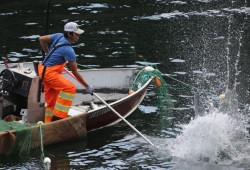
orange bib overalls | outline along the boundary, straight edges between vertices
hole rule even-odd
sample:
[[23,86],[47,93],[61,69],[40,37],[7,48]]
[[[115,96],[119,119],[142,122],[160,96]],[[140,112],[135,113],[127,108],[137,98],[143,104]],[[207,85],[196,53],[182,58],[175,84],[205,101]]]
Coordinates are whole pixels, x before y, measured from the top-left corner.
[[[68,112],[74,98],[75,92],[76,92],[76,88],[74,84],[67,79],[62,75],[61,74],[63,71],[64,67],[66,63],[64,63],[64,64],[52,66],[47,66],[46,69],[43,81],[44,85],[45,99],[46,103],[45,122],[51,122],[52,116],[55,116],[59,118],[65,118],[68,116]],[[40,79],[42,78],[42,74],[44,66],[40,64],[38,66],[38,71]]]

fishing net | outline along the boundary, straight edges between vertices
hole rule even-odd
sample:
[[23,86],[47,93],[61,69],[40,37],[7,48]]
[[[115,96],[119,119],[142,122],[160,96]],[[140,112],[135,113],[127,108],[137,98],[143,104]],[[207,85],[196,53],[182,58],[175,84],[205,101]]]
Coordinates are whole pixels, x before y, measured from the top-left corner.
[[27,129],[27,128],[32,126],[32,124],[24,123],[22,122],[24,121],[13,121],[9,122],[2,120],[0,120],[0,131],[5,131],[18,130]]
[[156,96],[156,103],[159,109],[167,110],[170,111],[173,105],[171,96],[168,89],[169,89],[170,85],[165,81],[162,75],[163,75],[158,69],[151,67],[147,66],[140,70],[138,70],[131,76],[130,83],[130,90],[135,91],[142,87],[149,79],[152,79],[154,83],[154,85],[149,87],[149,91],[150,89]]
[[[7,122],[3,120],[0,120],[0,132],[1,132],[5,133],[0,137],[0,145],[2,142],[0,149],[7,149],[7,156],[11,156],[12,155],[21,158],[27,158],[29,157],[31,152],[32,146],[32,140],[37,139],[34,141],[38,141],[38,143],[36,144],[35,145],[33,140],[33,145],[40,146],[39,142],[41,138],[41,132],[37,129],[39,128],[31,128],[37,124],[24,123],[23,121],[17,121]],[[36,148],[37,149],[32,150],[34,153],[38,151],[40,152],[40,147]]]

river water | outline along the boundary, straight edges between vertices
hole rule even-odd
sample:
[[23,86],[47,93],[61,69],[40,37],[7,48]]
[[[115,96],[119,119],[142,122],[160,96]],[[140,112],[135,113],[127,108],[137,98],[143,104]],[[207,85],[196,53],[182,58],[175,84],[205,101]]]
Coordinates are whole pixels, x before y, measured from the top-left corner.
[[[250,113],[249,106],[250,58],[250,3],[246,0],[182,0],[178,1],[170,0],[134,0],[118,1],[114,0],[104,1],[98,0],[94,1],[58,0],[51,0],[48,30],[45,30],[47,1],[41,0],[31,1],[3,0],[0,7],[1,38],[0,45],[0,57],[8,57],[10,62],[41,60],[42,55],[37,38],[45,33],[61,32],[65,23],[69,21],[76,21],[85,31],[78,43],[73,45],[78,57],[78,68],[128,67],[142,65],[155,65],[162,72],[166,82],[170,85],[169,92],[172,98],[173,107],[169,109],[163,104],[159,105],[157,96],[150,90],[145,99],[139,107],[127,120],[156,145],[156,148],[148,144],[123,122],[111,127],[89,133],[87,140],[74,141],[50,146],[44,148],[44,154],[52,160],[51,169],[90,169],[94,170],[137,169],[212,170],[245,170],[250,169],[249,118]],[[0,169],[42,169],[40,158],[41,152],[37,151],[32,153],[29,159],[11,158],[0,158]],[[221,95],[227,92],[226,99]]]

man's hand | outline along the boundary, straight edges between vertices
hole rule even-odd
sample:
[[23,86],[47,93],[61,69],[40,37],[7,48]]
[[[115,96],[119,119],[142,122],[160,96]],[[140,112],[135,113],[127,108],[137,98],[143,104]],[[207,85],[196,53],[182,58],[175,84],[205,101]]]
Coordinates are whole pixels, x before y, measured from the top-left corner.
[[89,85],[86,89],[86,92],[89,94],[93,95],[94,90],[93,86]]

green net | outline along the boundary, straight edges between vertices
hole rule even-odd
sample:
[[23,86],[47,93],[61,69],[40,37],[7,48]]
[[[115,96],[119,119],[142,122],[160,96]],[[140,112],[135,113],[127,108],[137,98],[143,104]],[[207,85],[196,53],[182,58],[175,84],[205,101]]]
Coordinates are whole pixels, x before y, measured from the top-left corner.
[[14,144],[11,149],[9,153],[11,154],[18,155],[20,157],[29,157],[31,147],[32,133],[31,128],[25,128],[27,129],[17,130],[15,132],[16,136]]
[[0,120],[0,131],[5,131],[18,130],[27,129],[27,128],[32,126],[32,124],[26,123],[25,124],[22,120],[18,121],[15,121],[7,122],[3,120]]
[[8,155],[15,155],[21,157],[28,157],[30,152],[30,145],[32,138],[32,132],[30,126],[32,125],[28,124],[22,122],[24,121],[18,121],[8,122],[1,120],[0,123],[0,131],[10,131],[10,133],[12,133],[11,131],[15,131],[15,135],[13,136],[12,134],[12,141],[10,150],[8,151]]
[[[4,132],[8,131],[10,133],[9,136],[13,139],[10,139],[9,138],[11,147],[10,148],[6,154],[9,155],[13,155],[22,158],[28,158],[30,155],[32,147],[32,144],[38,146],[40,146],[40,143],[36,144],[34,144],[34,139],[39,142],[39,140],[36,140],[41,138],[41,133],[38,128],[35,129],[31,127],[37,125],[35,124],[25,123],[22,121],[17,121],[7,122],[3,120],[0,120],[0,132]],[[33,151],[35,152],[41,148],[35,148],[37,149]],[[0,141],[2,140],[0,135]]]
[[146,67],[144,68],[136,71],[132,76],[130,80],[130,90],[136,91],[137,90],[143,86],[149,79],[152,79],[154,83],[154,85],[152,86],[150,86],[151,90],[155,93],[156,97],[156,103],[159,109],[167,110],[170,111],[173,106],[172,99],[168,89],[170,88],[170,86],[164,79],[161,72],[157,69]]

